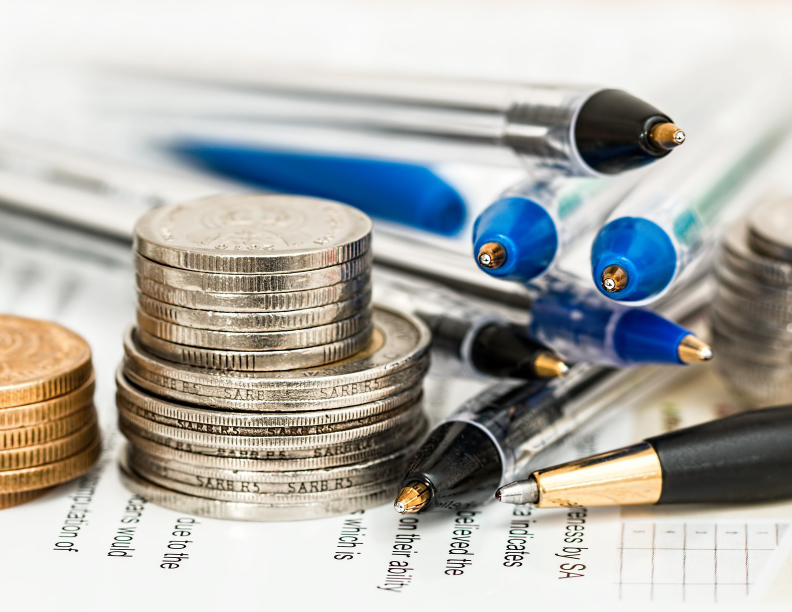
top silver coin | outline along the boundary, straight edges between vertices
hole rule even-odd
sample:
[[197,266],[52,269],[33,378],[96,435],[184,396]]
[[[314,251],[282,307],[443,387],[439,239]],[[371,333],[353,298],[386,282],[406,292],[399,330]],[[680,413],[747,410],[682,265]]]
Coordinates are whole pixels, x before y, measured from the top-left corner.
[[153,209],[138,220],[135,229],[135,248],[144,256],[159,263],[188,270],[242,274],[289,272],[322,268],[352,260],[366,253],[369,249],[372,224],[365,214],[349,206],[328,200],[306,197],[278,195],[224,195]]
[[792,200],[784,199],[765,203],[752,212],[748,220],[750,247],[756,252],[766,256],[788,262],[792,262]]

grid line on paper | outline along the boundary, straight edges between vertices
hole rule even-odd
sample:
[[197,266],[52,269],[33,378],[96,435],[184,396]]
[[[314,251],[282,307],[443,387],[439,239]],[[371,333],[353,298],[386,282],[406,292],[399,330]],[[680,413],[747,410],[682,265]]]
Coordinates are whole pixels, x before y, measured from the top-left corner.
[[719,524],[623,521],[620,532],[618,582],[619,599],[627,601],[704,602],[731,601],[749,596],[752,586],[760,577],[767,561],[776,549],[785,524],[769,523],[762,524],[750,523]]

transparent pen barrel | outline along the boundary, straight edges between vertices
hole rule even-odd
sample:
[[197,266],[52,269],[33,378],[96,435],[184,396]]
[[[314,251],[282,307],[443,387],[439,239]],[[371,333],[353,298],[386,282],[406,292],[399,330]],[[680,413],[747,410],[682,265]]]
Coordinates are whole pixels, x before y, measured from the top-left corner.
[[594,175],[581,159],[572,141],[574,120],[580,107],[597,89],[592,87],[525,85],[503,83],[399,78],[373,78],[351,75],[293,74],[261,72],[250,78],[214,77],[210,80],[178,76],[171,79],[135,74],[111,74],[112,78],[104,77],[98,90],[100,108],[104,111],[120,111],[153,117],[174,117],[180,120],[222,120],[226,123],[267,123],[300,129],[337,130],[371,136],[428,139],[457,148],[504,150],[534,168],[550,168],[572,174]]

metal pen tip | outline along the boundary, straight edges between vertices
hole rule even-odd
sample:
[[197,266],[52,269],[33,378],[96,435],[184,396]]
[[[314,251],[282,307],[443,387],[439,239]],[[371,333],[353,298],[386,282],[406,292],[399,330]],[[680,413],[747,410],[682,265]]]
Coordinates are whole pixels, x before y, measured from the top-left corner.
[[415,513],[419,511],[428,504],[431,498],[431,489],[424,483],[416,481],[409,484],[401,489],[394,504],[394,508],[399,514],[408,513]]
[[534,369],[537,376],[541,378],[553,378],[565,375],[569,370],[569,366],[560,358],[549,351],[542,351],[536,358],[534,362]]
[[713,352],[711,347],[694,335],[691,334],[684,337],[680,342],[678,348],[678,356],[681,362],[688,364],[710,361],[713,357]]
[[539,489],[535,479],[532,477],[526,480],[513,482],[499,488],[496,492],[495,496],[497,500],[503,503],[519,504],[530,503],[537,503],[539,500]]
[[672,123],[668,122],[666,123],[660,123],[655,125],[650,129],[648,137],[651,142],[657,147],[664,150],[670,150],[679,146],[685,142],[686,137],[685,132]]
[[480,265],[488,269],[495,269],[499,268],[505,263],[507,255],[506,251],[502,245],[496,242],[488,242],[481,247],[477,255],[477,259]]
[[627,286],[629,278],[627,272],[621,266],[615,265],[611,265],[604,269],[601,276],[601,285],[606,292],[612,293],[621,291]]

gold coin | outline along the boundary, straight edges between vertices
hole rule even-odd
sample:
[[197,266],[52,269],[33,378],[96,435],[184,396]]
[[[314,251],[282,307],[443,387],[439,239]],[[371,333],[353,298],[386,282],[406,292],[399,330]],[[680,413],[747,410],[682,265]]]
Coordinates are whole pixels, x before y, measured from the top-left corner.
[[86,407],[92,403],[95,386],[95,377],[93,372],[89,379],[80,387],[68,394],[47,401],[10,408],[0,408],[0,430],[27,427],[59,419]]
[[0,472],[0,493],[6,493],[31,490],[52,486],[71,480],[87,472],[100,456],[101,450],[100,439],[98,435],[87,447],[72,456],[60,461],[30,468]]
[[20,505],[37,498],[52,490],[48,487],[46,488],[19,492],[0,494],[0,509],[3,509]]
[[56,462],[68,458],[89,445],[91,441],[100,434],[95,416],[91,421],[69,436],[43,444],[19,449],[0,451],[0,471],[17,470]]
[[96,412],[92,403],[82,409],[63,418],[34,426],[5,430],[0,430],[0,450],[7,450],[34,446],[43,444],[53,440],[59,439],[75,432],[95,417]]
[[11,407],[45,401],[73,391],[85,383],[91,375],[91,351],[86,341],[75,333],[55,323],[8,315],[0,315],[0,408]]

